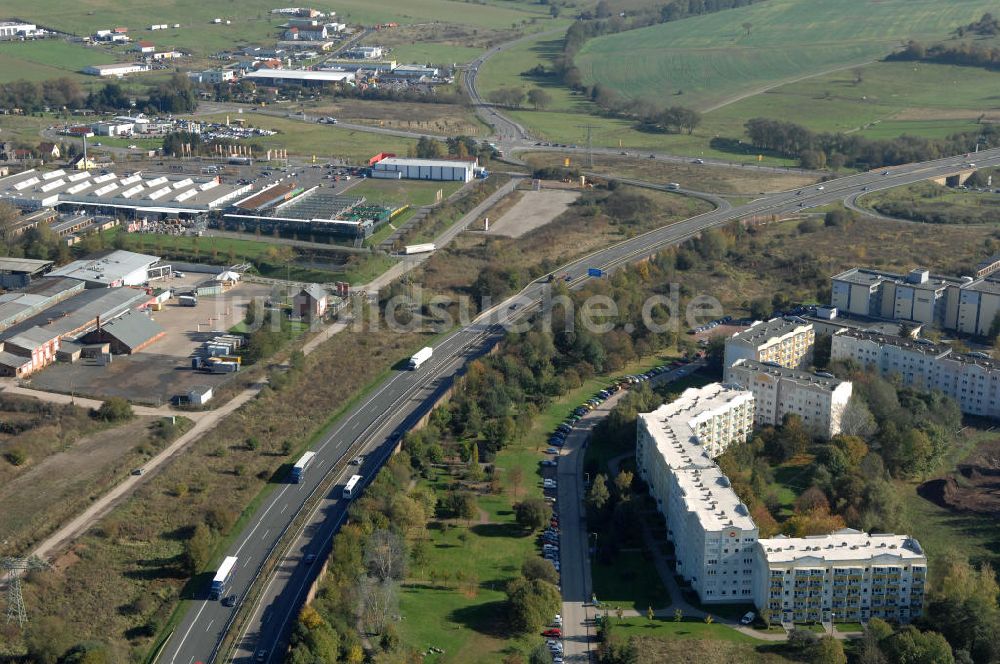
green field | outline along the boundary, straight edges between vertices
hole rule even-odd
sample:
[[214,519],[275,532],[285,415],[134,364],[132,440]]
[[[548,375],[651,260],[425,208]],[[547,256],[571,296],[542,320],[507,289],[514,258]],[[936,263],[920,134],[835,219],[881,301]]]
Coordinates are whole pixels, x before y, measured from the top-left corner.
[[102,49],[74,44],[58,39],[47,39],[35,41],[0,43],[0,84],[18,80],[40,81],[67,76],[80,81],[96,81],[97,79],[80,73],[83,67],[96,64],[105,64],[115,62],[116,57]]
[[651,637],[661,639],[703,639],[720,640],[747,643],[760,643],[755,639],[745,635],[727,626],[715,623],[707,624],[700,620],[685,618],[679,622],[675,622],[672,617],[665,619],[655,619],[651,621],[645,618],[626,618],[620,622],[611,614],[610,619],[616,626],[615,633],[626,637],[631,636]]
[[[769,0],[745,8],[723,11],[590,40],[583,48],[576,61],[586,81],[603,83],[629,98],[646,97],[664,104],[676,104],[705,109],[738,95],[798,77],[807,76],[880,58],[895,49],[902,40],[913,38],[926,41],[945,38],[956,27],[977,20],[983,13],[997,8],[990,0],[964,0],[960,2],[942,2],[938,0],[884,0],[876,3],[865,0]],[[742,24],[751,24],[749,36]]]
[[[132,38],[149,39],[162,48],[173,47],[204,55],[243,44],[273,42],[284,19],[268,12],[277,5],[269,0],[245,0],[225,2],[204,2],[197,0],[133,0],[126,3],[115,0],[89,0],[82,2],[67,0],[49,0],[42,6],[27,0],[10,0],[4,4],[6,13],[80,35],[119,25],[129,27]],[[507,3],[503,6],[475,4],[450,0],[408,0],[404,3],[395,3],[384,0],[319,0],[309,5],[323,11],[337,11],[337,17],[350,23],[368,25],[379,22],[417,23],[431,21],[443,21],[485,28],[506,27],[541,16],[544,7]],[[151,32],[146,29],[153,23],[181,24],[182,28]],[[215,18],[232,21],[230,25],[210,23]]]
[[[259,149],[285,148],[292,154],[307,156],[316,155],[318,160],[347,159],[355,163],[368,160],[371,156],[379,152],[390,152],[405,155],[410,147],[417,143],[413,139],[342,128],[336,126],[302,122],[297,120],[258,114],[244,114],[248,125],[278,131],[276,135],[256,138],[247,141]],[[219,122],[225,120],[225,114],[200,119]]]
[[390,180],[368,179],[349,189],[349,196],[365,196],[370,202],[394,206],[410,205],[416,207],[427,205],[434,203],[437,191],[442,190],[442,200],[447,199],[464,184],[460,182],[428,182],[409,180]]
[[388,56],[400,63],[438,64],[448,66],[468,62],[482,53],[482,49],[471,47],[428,42],[394,46]]

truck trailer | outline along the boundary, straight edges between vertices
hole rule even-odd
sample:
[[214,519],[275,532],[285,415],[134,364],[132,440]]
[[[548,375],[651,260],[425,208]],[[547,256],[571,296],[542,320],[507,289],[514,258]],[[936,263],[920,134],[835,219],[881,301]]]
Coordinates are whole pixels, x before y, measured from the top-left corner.
[[210,595],[210,599],[217,600],[226,592],[226,588],[231,578],[238,559],[234,556],[230,556],[225,558],[212,581]]
[[424,347],[412,356],[409,361],[408,366],[409,370],[415,370],[417,369],[432,356],[433,350],[431,347]]
[[408,245],[404,247],[404,254],[407,255],[430,252],[434,251],[436,247],[434,243],[422,243],[424,244]]

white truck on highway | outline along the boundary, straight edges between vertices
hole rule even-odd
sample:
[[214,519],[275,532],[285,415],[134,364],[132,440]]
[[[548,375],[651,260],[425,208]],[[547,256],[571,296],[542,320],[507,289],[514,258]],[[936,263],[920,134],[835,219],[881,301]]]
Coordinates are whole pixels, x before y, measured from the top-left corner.
[[227,586],[229,582],[238,559],[234,556],[230,556],[225,558],[218,570],[212,582],[210,594],[211,599],[216,600],[220,598],[225,594]]
[[409,370],[415,370],[417,369],[432,356],[433,350],[431,347],[424,347],[412,356],[409,361],[408,366]]
[[424,243],[422,244],[408,245],[404,247],[404,254],[407,255],[430,252],[434,251],[436,247],[434,243]]

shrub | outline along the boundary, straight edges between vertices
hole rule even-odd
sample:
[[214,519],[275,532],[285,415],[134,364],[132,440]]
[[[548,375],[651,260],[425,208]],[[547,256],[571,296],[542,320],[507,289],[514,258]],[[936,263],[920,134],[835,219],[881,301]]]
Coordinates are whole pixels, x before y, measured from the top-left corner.
[[114,423],[128,421],[134,417],[134,413],[131,406],[127,400],[119,397],[111,397],[104,402],[97,410],[93,411],[93,415],[96,419],[107,422]]
[[27,452],[21,448],[12,448],[5,453],[4,456],[9,463],[14,466],[21,466],[27,462],[28,458]]

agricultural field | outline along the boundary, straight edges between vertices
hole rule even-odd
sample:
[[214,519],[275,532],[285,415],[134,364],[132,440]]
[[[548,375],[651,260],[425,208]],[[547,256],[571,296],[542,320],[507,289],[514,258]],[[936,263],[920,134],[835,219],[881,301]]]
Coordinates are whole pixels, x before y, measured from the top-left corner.
[[[262,149],[285,148],[291,154],[306,156],[315,155],[319,160],[344,159],[354,163],[366,162],[371,156],[380,152],[390,152],[405,155],[417,142],[413,139],[342,128],[334,125],[307,123],[297,120],[260,114],[244,114],[247,125],[278,131],[274,136],[256,137],[245,142],[255,146],[255,154]],[[207,121],[224,122],[226,114],[199,118]]]
[[[6,13],[80,35],[119,25],[130,27],[133,38],[148,38],[159,46],[176,48],[204,56],[225,48],[273,40],[284,19],[268,12],[276,5],[266,0],[242,0],[238,3],[208,3],[197,0],[173,0],[169,2],[146,0],[124,3],[113,0],[89,0],[85,3],[66,0],[52,0],[44,4],[44,16],[38,14],[39,4],[26,0],[12,0],[5,5]],[[509,27],[547,15],[543,7],[523,4],[511,6],[480,5],[450,0],[409,0],[403,5],[384,1],[350,0],[320,0],[311,5],[322,11],[337,11],[337,18],[350,23],[367,25],[393,21],[402,24],[445,21],[483,28]],[[181,24],[182,28],[151,32],[146,30],[153,23]],[[230,25],[210,23],[215,18],[231,21]]]
[[942,3],[936,0],[889,0],[882,2],[860,2],[856,0],[831,0],[819,3],[802,0],[771,0],[753,5],[593,39],[584,46],[576,62],[587,82],[601,82],[627,97],[650,97],[662,104],[680,104],[705,111],[738,95],[754,92],[780,82],[864,63],[883,57],[908,38],[929,41],[945,39],[953,28],[972,22],[996,6],[987,0],[974,0],[958,3]]
[[89,65],[113,63],[118,59],[112,54],[100,48],[83,46],[55,38],[33,41],[0,43],[0,83],[6,83],[18,80],[41,81],[68,76],[82,83],[95,82],[98,78],[81,74],[81,69]]

